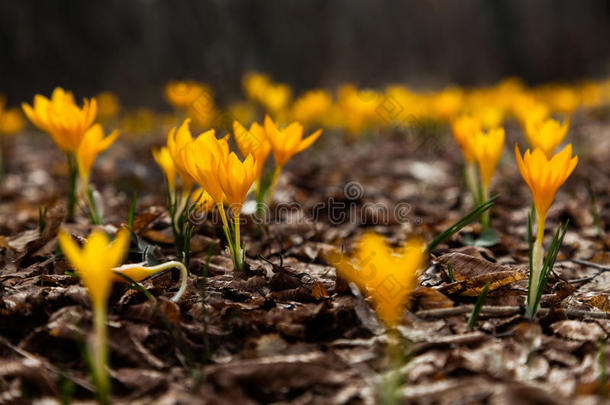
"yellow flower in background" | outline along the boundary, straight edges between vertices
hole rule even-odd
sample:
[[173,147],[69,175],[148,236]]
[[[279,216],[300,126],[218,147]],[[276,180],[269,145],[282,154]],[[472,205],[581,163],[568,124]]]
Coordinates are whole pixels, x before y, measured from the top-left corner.
[[278,113],[287,107],[290,102],[292,94],[292,90],[288,85],[284,84],[272,84],[266,88],[261,97],[260,103],[270,112],[274,114]]
[[317,124],[321,124],[325,116],[332,106],[332,98],[329,91],[322,89],[312,90],[305,93],[295,100],[291,108],[291,118],[306,125],[315,123]]
[[59,87],[54,90],[50,99],[38,94],[34,98],[33,107],[23,102],[22,108],[30,121],[41,130],[49,134],[57,145],[65,152],[76,152],[86,132],[91,126],[96,118],[97,110],[97,102],[94,97],[90,100],[84,99],[84,104],[81,109],[75,104],[73,94]]
[[542,121],[535,121],[533,118],[526,121],[525,133],[530,145],[533,149],[539,148],[543,151],[546,157],[550,159],[556,149],[566,136],[570,123],[568,119],[562,124],[550,118],[547,119]]
[[22,114],[18,109],[14,108],[7,109],[3,111],[0,106],[0,133],[7,135],[12,135],[19,132],[24,128],[25,124],[24,118]]
[[368,232],[359,241],[352,257],[336,252],[331,253],[327,258],[330,264],[336,267],[338,275],[347,281],[355,283],[364,295],[371,299],[375,310],[379,318],[389,327],[394,327],[399,323],[406,306],[408,305],[411,294],[417,285],[418,276],[425,263],[424,242],[420,239],[409,240],[401,248],[391,249],[382,236]]
[[190,107],[201,99],[208,99],[213,98],[211,89],[205,85],[191,80],[186,81],[171,81],[165,85],[165,96],[167,101],[176,109],[184,109]]
[[578,156],[572,157],[572,145],[569,144],[558,153],[554,155],[551,159],[547,159],[546,155],[541,149],[537,148],[532,152],[528,149],[522,158],[517,144],[515,147],[515,154],[519,170],[523,178],[529,187],[532,193],[537,213],[540,219],[545,217],[557,191],[561,185],[565,182],[576,166],[578,162]]
[[194,141],[189,128],[190,119],[185,119],[181,126],[177,128],[175,127],[170,130],[167,140],[167,149],[174,163],[174,166],[178,173],[181,181],[184,192],[187,194],[192,190],[195,181],[186,168],[184,160],[182,157],[183,152],[187,144],[188,144]]
[[529,94],[522,94],[515,98],[511,106],[512,113],[525,129],[525,126],[528,121],[538,122],[547,119],[550,115],[550,110],[547,104],[537,101],[533,95]]
[[303,128],[301,124],[295,122],[280,130],[270,117],[266,115],[264,123],[265,133],[271,147],[275,162],[277,167],[283,167],[290,158],[296,154],[308,148],[318,139],[322,132],[321,128],[303,140]]
[[505,133],[503,128],[490,129],[487,133],[480,130],[467,140],[471,152],[478,165],[482,183],[483,190],[488,189],[492,177],[503,150],[505,138]]
[[233,119],[245,125],[252,123],[255,119],[256,112],[255,105],[250,102],[236,102],[229,105],[228,112]]
[[96,95],[96,97],[98,104],[98,118],[102,121],[108,120],[113,118],[117,116],[119,112],[120,108],[120,104],[119,99],[117,95],[111,92],[102,92]]
[[251,125],[249,130],[242,126],[238,121],[233,121],[233,135],[241,155],[244,158],[251,154],[254,159],[255,167],[255,180],[259,181],[263,171],[264,165],[271,150],[271,146],[266,136],[264,128],[259,124],[255,122]]
[[76,154],[79,175],[84,185],[88,185],[91,170],[97,155],[104,151],[115,141],[119,134],[119,130],[115,130],[106,137],[104,137],[104,130],[100,124],[95,124],[86,132]]
[[502,125],[504,118],[505,114],[503,109],[498,107],[491,106],[487,106],[481,108],[476,111],[476,114],[479,118],[483,128],[487,129],[496,128]]
[[440,119],[449,120],[457,116],[463,105],[464,97],[463,90],[457,87],[449,87],[434,95],[433,102],[433,109],[435,116],[434,118]]
[[76,271],[85,287],[94,307],[104,307],[110,292],[114,275],[112,269],[120,264],[127,250],[130,238],[130,232],[124,229],[117,233],[115,240],[111,244],[103,231],[95,230],[89,237],[84,246],[80,248],[67,232],[61,231],[58,236],[60,246],[69,263]]
[[451,127],[453,136],[460,148],[467,162],[474,162],[474,155],[470,148],[470,144],[468,140],[481,130],[482,126],[480,120],[476,117],[469,115],[462,115],[451,121]]
[[236,154],[231,152],[225,164],[218,167],[218,176],[219,182],[225,196],[225,202],[233,211],[237,217],[245,200],[248,192],[256,178],[256,167],[254,159],[250,153],[243,162],[239,160]]
[[159,166],[163,172],[166,178],[170,192],[175,192],[175,187],[177,171],[174,162],[170,153],[167,147],[163,147],[152,150],[152,154],[154,159]]
[[269,76],[265,74],[251,72],[245,74],[242,79],[242,84],[247,97],[251,100],[256,101],[260,101],[266,89],[270,84],[271,80]]

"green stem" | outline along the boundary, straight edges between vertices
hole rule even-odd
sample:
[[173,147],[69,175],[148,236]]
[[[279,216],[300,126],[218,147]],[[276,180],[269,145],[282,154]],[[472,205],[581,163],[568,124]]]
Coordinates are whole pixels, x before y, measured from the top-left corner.
[[276,166],[274,170],[271,186],[268,192],[267,201],[269,203],[273,202],[273,197],[275,193],[276,188],[279,177],[283,168],[282,166]]
[[[483,212],[481,216],[481,221],[482,229],[483,231],[488,229],[490,224],[490,209],[488,209]],[[480,201],[487,201],[489,198],[489,186],[487,185],[483,185],[482,188],[482,200]]]
[[98,399],[101,404],[109,404],[110,382],[106,367],[108,359],[107,334],[107,328],[106,324],[107,314],[107,310],[104,304],[94,306],[94,334],[92,344],[92,351],[91,355],[94,378],[96,385]]
[[464,175],[466,184],[472,196],[474,205],[477,205],[486,200],[487,199],[482,199],[478,192],[478,180],[476,164],[475,162],[467,162],[465,167],[465,171]]
[[532,308],[535,304],[538,291],[537,291],[540,279],[542,273],[544,250],[542,242],[544,237],[545,217],[537,213],[538,219],[538,226],[536,239],[533,246],[532,259],[532,265],[531,274],[532,280],[530,280],[530,289],[528,293],[527,302],[526,304],[529,314],[534,315],[536,308]]
[[239,271],[244,271],[244,264],[242,258],[242,254],[240,238],[240,212],[235,209],[234,214],[235,244],[235,256],[236,254],[235,261]]
[[92,225],[101,225],[101,219],[96,206],[92,191],[90,187],[89,182],[85,180],[87,184],[84,184],[84,188],[86,191],[86,200],[88,205],[90,221]]
[[68,198],[67,217],[67,221],[73,221],[75,212],[75,208],[77,201],[77,194],[76,192],[78,175],[78,171],[75,154],[68,152],[66,154],[68,160],[69,178],[69,191]]

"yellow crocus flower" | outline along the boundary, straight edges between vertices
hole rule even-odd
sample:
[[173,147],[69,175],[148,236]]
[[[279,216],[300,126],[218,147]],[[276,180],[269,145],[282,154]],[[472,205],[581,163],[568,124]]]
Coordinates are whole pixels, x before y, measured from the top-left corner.
[[478,131],[473,136],[468,139],[469,148],[478,165],[484,192],[488,188],[495,169],[500,158],[504,147],[505,133],[503,128],[494,128],[486,132]]
[[152,154],[154,159],[159,166],[163,172],[166,178],[168,185],[169,191],[174,194],[175,190],[175,187],[177,171],[174,162],[170,153],[167,147],[163,147],[152,150]]
[[181,126],[177,128],[175,127],[170,130],[167,140],[167,149],[174,163],[175,168],[179,174],[184,192],[187,194],[191,191],[196,180],[190,175],[185,166],[184,161],[181,156],[186,145],[194,141],[189,128],[190,119],[185,119]]
[[[543,240],[546,216],[558,189],[567,179],[578,163],[578,156],[572,157],[572,145],[568,144],[564,149],[555,155],[549,160],[541,149],[537,148],[532,152],[528,149],[522,157],[519,148],[515,144],[515,155],[520,173],[530,189],[532,194],[538,220],[536,237],[532,253],[532,264],[530,285],[538,286],[543,266]],[[536,288],[530,288],[527,302],[530,306],[535,300]]]
[[474,155],[470,149],[469,138],[473,137],[476,133],[482,129],[482,125],[480,120],[477,117],[469,115],[462,115],[451,121],[451,126],[453,137],[458,144],[464,156],[465,160],[469,163],[474,162]]
[[92,232],[84,246],[80,248],[67,232],[61,231],[58,236],[61,248],[70,265],[75,269],[85,287],[94,307],[105,306],[109,295],[114,277],[113,268],[119,265],[125,254],[129,243],[130,235],[128,229],[119,231],[114,241],[110,243],[108,238],[103,231],[96,230]]
[[79,175],[83,184],[88,188],[90,173],[96,157],[102,152],[106,150],[116,139],[119,135],[119,131],[115,130],[106,137],[104,137],[104,130],[100,124],[95,124],[86,132],[76,154]]
[[203,188],[213,199],[220,209],[225,200],[225,196],[218,177],[218,173],[225,165],[229,155],[229,149],[227,141],[222,139],[218,140],[215,135],[215,131],[211,129],[199,135],[193,142],[187,144],[181,152],[182,161],[186,170]]
[[244,158],[251,154],[253,156],[255,164],[255,178],[258,184],[263,171],[265,162],[271,150],[271,146],[265,134],[265,129],[259,124],[255,122],[251,125],[249,131],[237,121],[233,121],[233,135],[241,155]]
[[414,239],[407,242],[404,246],[394,249],[390,248],[382,236],[368,232],[359,241],[352,258],[336,252],[331,253],[328,257],[329,263],[335,267],[339,276],[348,281],[355,283],[365,296],[371,299],[375,310],[379,318],[389,327],[394,327],[399,323],[405,308],[408,304],[412,292],[416,286],[419,273],[424,265],[426,256],[424,252],[425,245],[421,239]]
[[330,94],[327,90],[320,89],[318,90],[311,90],[305,93],[295,100],[291,108],[291,115],[294,120],[306,124],[317,123],[321,123],[332,106],[332,98]]
[[236,154],[231,152],[227,160],[225,165],[219,165],[218,170],[218,180],[224,194],[226,203],[233,211],[234,215],[238,215],[245,200],[246,196],[256,177],[256,165],[253,157],[250,153],[243,162],[239,160]]
[[107,307],[107,301],[115,275],[113,270],[122,260],[127,250],[130,239],[130,232],[125,229],[118,232],[114,241],[110,243],[105,233],[99,230],[93,231],[84,246],[80,248],[67,232],[60,231],[58,235],[59,244],[70,265],[75,269],[86,289],[92,304],[94,315],[94,333],[90,348],[93,372],[98,394],[101,403],[107,403],[110,389],[110,383],[106,369],[108,355],[106,317]]
[[111,92],[106,91],[100,93],[95,96],[98,102],[98,115],[99,119],[103,121],[111,119],[117,116],[119,112],[120,108],[120,104],[119,99],[117,95]]
[[183,263],[176,261],[169,261],[153,266],[145,266],[145,263],[127,264],[113,269],[113,281],[118,282],[127,282],[131,280],[135,282],[139,282],[156,274],[171,268],[176,268],[180,270],[180,287],[172,299],[173,302],[178,302],[185,291],[187,286],[188,273],[186,268]]
[[566,136],[570,123],[568,119],[562,124],[551,118],[544,120],[527,119],[525,129],[526,136],[531,147],[534,149],[538,148],[542,150],[547,158],[550,159],[556,149]]
[[38,94],[34,98],[33,107],[24,102],[22,105],[23,111],[33,124],[43,131],[49,134],[57,145],[65,152],[76,152],[86,132],[94,122],[97,112],[97,102],[95,98],[88,100],[84,98],[84,104],[81,109],[75,104],[73,94],[57,86],[50,99]]
[[321,128],[303,140],[303,126],[297,122],[293,122],[285,128],[280,130],[270,117],[266,115],[264,123],[265,133],[271,147],[275,162],[277,167],[283,167],[292,156],[308,148],[318,139],[322,132]]
[[191,106],[200,98],[211,98],[212,93],[210,88],[198,82],[189,80],[185,81],[171,81],[165,85],[165,95],[166,99],[174,108],[181,109],[185,109]]
[[[578,156],[572,157],[572,145],[569,144],[558,153],[554,155],[551,159],[547,159],[545,154],[540,148],[536,148],[532,153],[528,148],[522,158],[517,144],[515,147],[515,154],[520,173],[529,187],[532,193],[538,217],[543,218],[545,217],[557,191],[572,172],[578,163]],[[543,228],[538,230],[543,232]]]

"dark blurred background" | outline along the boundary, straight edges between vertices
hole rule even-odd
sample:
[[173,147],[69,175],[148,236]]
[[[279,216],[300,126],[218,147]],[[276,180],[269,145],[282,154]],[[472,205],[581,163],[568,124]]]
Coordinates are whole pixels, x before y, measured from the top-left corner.
[[506,76],[520,76],[531,84],[552,81],[572,81],[587,77],[604,77],[610,75],[610,0],[458,0],[383,1],[347,0],[270,1],[254,0],[109,0],[105,1],[31,0],[1,0],[0,5],[0,92],[8,95],[11,105],[38,92],[48,95],[57,84],[72,89],[80,96],[89,96],[103,89],[117,92],[124,104],[164,105],[160,87],[170,79],[192,78],[209,83],[224,97],[238,97],[242,72],[250,70],[269,72],[276,81],[291,83],[297,90],[320,86],[332,86],[350,80],[362,86],[375,86],[390,82],[403,82],[416,87],[439,87],[452,83],[467,85],[492,83]]

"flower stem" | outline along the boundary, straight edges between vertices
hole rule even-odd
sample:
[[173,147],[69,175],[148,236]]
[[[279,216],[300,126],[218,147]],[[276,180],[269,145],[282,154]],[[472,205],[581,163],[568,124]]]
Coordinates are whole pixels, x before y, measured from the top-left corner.
[[[490,209],[488,209],[483,212],[481,216],[481,221],[482,229],[483,231],[488,229],[490,224]],[[489,198],[489,186],[487,185],[483,185],[481,191],[482,189],[482,200],[480,201],[487,201]]]
[[69,192],[68,196],[67,219],[68,221],[72,221],[74,218],[75,208],[77,201],[77,189],[78,170],[76,160],[76,158],[73,153],[67,152],[66,154],[68,162],[69,176]]
[[234,216],[235,242],[235,261],[240,271],[244,271],[244,264],[242,258],[241,246],[240,237],[240,212],[236,210],[234,212]]
[[91,356],[92,362],[93,376],[95,381],[98,399],[101,404],[109,404],[110,382],[106,367],[108,358],[107,335],[107,326],[106,324],[107,312],[105,304],[94,304],[94,334],[91,346],[92,351]]
[[275,193],[276,188],[279,177],[283,168],[282,166],[276,166],[274,170],[273,176],[270,188],[269,189],[267,198],[267,202],[270,203],[273,201],[273,197]]
[[466,185],[469,190],[471,194],[473,199],[474,205],[479,205],[482,201],[486,201],[486,199],[481,199],[478,192],[478,188],[477,171],[475,162],[467,162],[465,169],[465,173],[464,173]]
[[532,279],[530,282],[531,289],[528,293],[527,302],[528,312],[533,315],[536,309],[532,307],[535,302],[543,265],[544,248],[542,243],[544,235],[545,217],[537,213],[538,219],[537,235],[533,246],[531,275]]

